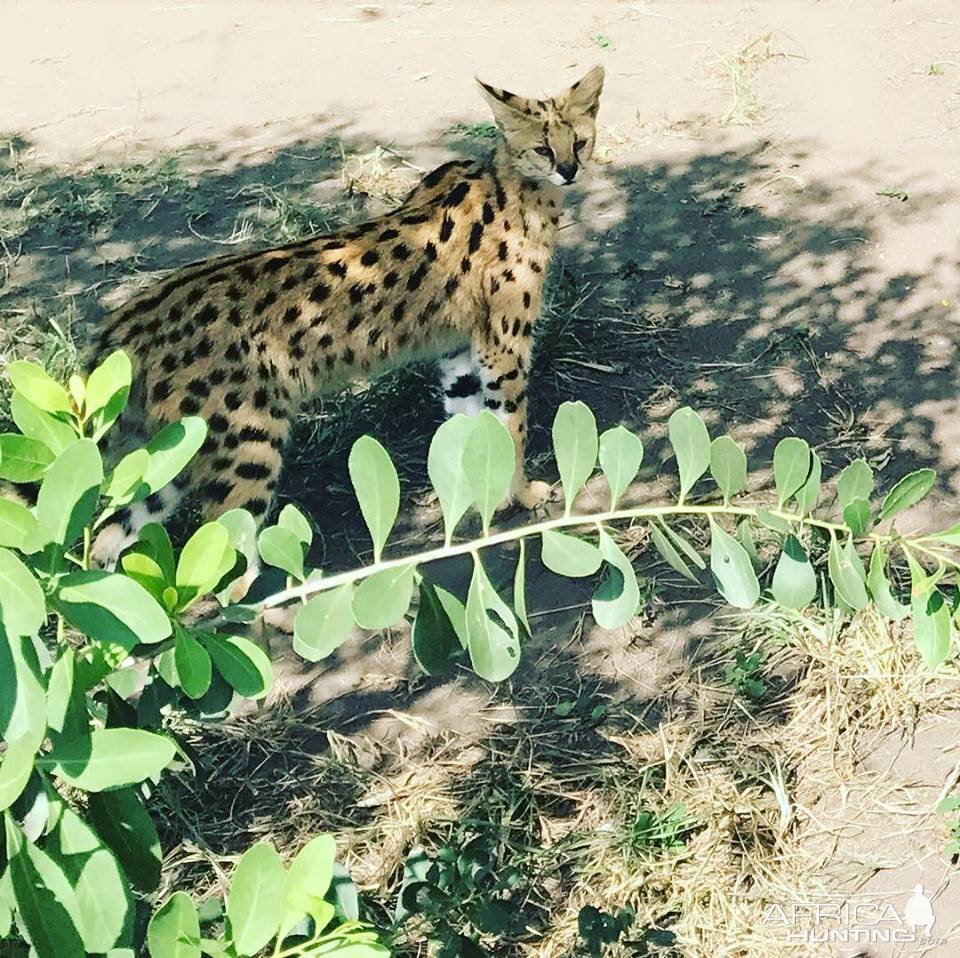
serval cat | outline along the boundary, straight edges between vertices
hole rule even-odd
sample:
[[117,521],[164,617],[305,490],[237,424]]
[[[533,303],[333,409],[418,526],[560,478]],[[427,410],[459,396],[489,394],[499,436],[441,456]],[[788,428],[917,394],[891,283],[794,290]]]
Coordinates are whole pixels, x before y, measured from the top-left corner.
[[545,100],[525,98],[480,82],[499,131],[497,145],[483,161],[451,161],[428,173],[396,211],[356,227],[271,249],[212,259],[186,266],[136,297],[107,317],[98,348],[101,355],[122,347],[132,357],[135,373],[131,404],[141,422],[127,424],[126,431],[147,431],[185,415],[201,415],[208,423],[208,436],[185,477],[122,513],[97,537],[93,554],[98,564],[111,565],[145,522],[165,519],[187,491],[197,496],[208,519],[237,506],[249,510],[259,523],[270,511],[293,418],[303,400],[402,361],[438,355],[448,414],[491,408],[509,428],[519,454],[510,498],[528,508],[544,500],[550,487],[527,479],[523,461],[527,383],[532,341],[566,185],[573,184],[594,150],[596,116],[605,73],[599,65],[561,94]]

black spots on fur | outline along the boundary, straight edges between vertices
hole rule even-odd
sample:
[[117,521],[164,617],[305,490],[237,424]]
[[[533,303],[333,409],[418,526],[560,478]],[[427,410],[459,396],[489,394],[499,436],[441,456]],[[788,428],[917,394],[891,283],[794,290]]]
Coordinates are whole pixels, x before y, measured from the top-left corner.
[[306,329],[299,329],[292,334],[289,340],[289,345],[293,348],[298,348],[306,334]]
[[210,385],[206,380],[195,378],[189,381],[187,385],[188,392],[197,397],[202,399],[207,398],[210,394]]
[[247,372],[242,368],[237,368],[230,375],[230,382],[235,385],[247,384]]
[[374,346],[380,338],[382,332],[380,328],[374,328],[369,331],[368,337],[368,343],[370,346]]
[[503,228],[504,232],[509,232],[511,228],[510,221],[505,218],[503,221]]
[[485,201],[482,206],[482,220],[485,225],[489,225],[494,221],[495,214],[491,205]]
[[433,242],[428,242],[423,249],[429,262],[434,262],[437,258],[437,248]]
[[260,315],[277,301],[277,293],[273,290],[269,290],[255,303],[254,310],[255,314]]
[[523,304],[525,308],[529,308],[531,304],[531,296],[529,292],[525,291],[523,294]]
[[366,267],[370,267],[376,265],[379,260],[379,256],[377,252],[371,249],[363,253],[360,260],[361,264]]
[[505,269],[501,275],[502,279],[506,282],[512,282],[516,279],[511,269]]
[[308,282],[314,278],[318,271],[318,266],[314,261],[305,266],[301,273],[301,280],[304,282]]
[[246,283],[252,283],[256,280],[257,273],[256,269],[251,265],[247,263],[237,266],[237,273]]
[[243,427],[240,432],[239,436],[240,442],[266,443],[270,441],[270,436],[268,432],[262,428],[247,425]]
[[262,463],[256,462],[241,462],[235,468],[235,473],[240,479],[255,481],[262,481],[270,478],[272,471],[270,467]]
[[510,400],[505,400],[503,404],[503,408],[505,412],[510,413],[515,413],[518,408],[518,402]]
[[220,369],[213,369],[208,376],[208,381],[211,386],[221,386],[226,380],[226,374],[224,370]]
[[398,230],[392,228],[388,228],[379,234],[378,238],[378,242],[384,242],[395,239],[400,235]]
[[395,323],[401,322],[404,316],[406,304],[404,299],[396,303],[391,311],[391,320]]
[[410,256],[411,252],[410,248],[403,243],[399,243],[391,249],[391,254],[395,260],[404,261]]
[[522,333],[523,337],[528,337],[532,335],[533,328],[531,323],[527,321],[524,325]]
[[386,273],[383,279],[383,284],[385,288],[390,289],[397,284],[399,277],[395,271],[391,271]]
[[438,167],[426,175],[421,181],[421,185],[428,188],[436,186],[441,182],[454,163],[447,163]]
[[[328,240],[321,248],[325,251],[330,251],[342,249],[345,245],[344,241],[340,240]],[[309,254],[313,255],[312,250]]]
[[152,400],[155,402],[162,402],[169,398],[171,394],[171,388],[169,382],[165,380],[161,380],[154,385],[152,392]]
[[209,429],[213,432],[218,433],[224,433],[228,431],[229,425],[226,417],[219,413],[214,413],[209,417],[208,422]]
[[228,346],[225,352],[225,357],[228,361],[235,362],[239,362],[241,359],[241,354],[237,342],[231,342]]
[[353,313],[348,321],[346,329],[348,333],[352,332],[362,323],[362,318],[361,314]]
[[520,330],[521,322],[519,318],[515,318],[513,324],[511,334],[515,337],[517,336]]
[[490,285],[490,291],[491,295],[495,295],[500,289],[500,285],[499,281],[495,278],[491,278]]
[[408,291],[413,291],[419,288],[428,270],[427,263],[421,263],[408,279],[406,287]]
[[449,398],[464,398],[475,395],[481,388],[480,379],[473,373],[462,375],[445,390],[445,395]]
[[508,372],[503,374],[499,378],[498,383],[504,381],[511,381],[516,379],[519,375],[519,369],[514,368]]
[[336,358],[332,353],[328,353],[325,358],[325,364],[328,369],[332,369],[336,362]]
[[531,260],[529,265],[534,272],[539,274],[543,272],[542,266],[540,263],[534,260]]
[[277,273],[285,265],[288,260],[288,257],[284,256],[282,257],[272,257],[266,260],[263,266],[263,273],[266,275],[272,275]]
[[355,360],[355,355],[352,349],[348,347],[349,348],[345,349],[341,355],[341,358],[344,364],[348,365],[352,365]]
[[222,503],[227,499],[233,490],[233,485],[228,481],[221,479],[214,479],[206,482],[203,488],[202,493],[203,498],[210,502]]
[[241,396],[235,391],[228,391],[224,397],[224,405],[231,411],[235,411],[241,407],[243,401]]
[[194,415],[200,412],[201,404],[194,396],[186,396],[181,399],[179,407],[180,412],[185,415]]
[[485,407],[492,410],[496,410],[500,409],[501,405],[501,401],[497,399],[486,398],[484,402]]
[[234,305],[228,312],[228,320],[230,324],[236,328],[239,328],[243,322],[242,314],[239,306]]
[[498,249],[498,258],[502,261],[506,261],[508,254],[508,247],[506,241],[500,241]]
[[503,186],[496,173],[493,171],[492,176],[495,188],[495,197],[498,208],[501,212],[505,209],[507,201],[506,195]]
[[347,275],[347,266],[341,261],[336,261],[328,264],[327,268],[330,273],[335,276],[342,279]]
[[471,254],[476,252],[479,248],[484,229],[482,222],[478,221],[472,225],[468,243],[468,250]]
[[471,268],[471,262],[468,257],[464,257],[461,261],[460,268],[461,273],[465,274],[469,272]]
[[456,291],[459,285],[459,281],[457,277],[451,277],[445,282],[444,290],[447,297],[452,297]]
[[204,335],[194,348],[197,357],[202,358],[207,358],[211,355],[213,343],[207,335]]
[[509,323],[507,317],[501,317],[501,330],[504,335],[508,334],[509,328]]
[[230,468],[233,460],[225,455],[223,456],[219,456],[214,459],[212,463],[213,469],[218,472],[224,472]]
[[267,389],[263,386],[259,386],[254,392],[253,397],[253,401],[255,408],[260,409],[266,408],[269,402],[269,394]]
[[296,287],[300,283],[296,276],[292,275],[288,275],[283,281],[281,285],[283,290],[288,291]]
[[267,512],[268,506],[267,501],[260,497],[255,497],[248,500],[243,504],[243,508],[250,512],[254,517],[262,516]]
[[203,289],[197,286],[193,286],[188,292],[186,298],[186,303],[189,305],[196,305],[202,298],[204,293]]
[[356,305],[360,303],[364,297],[365,293],[365,287],[361,284],[353,284],[349,290],[349,300],[352,305]]
[[421,225],[427,222],[430,218],[429,214],[420,213],[418,214],[409,214],[402,217],[400,222],[404,225]]
[[312,289],[309,297],[312,302],[317,303],[322,303],[329,297],[330,289],[325,283],[319,282]]
[[226,298],[233,302],[238,302],[243,298],[244,294],[237,285],[231,283],[227,288],[225,292]]
[[212,324],[218,318],[219,312],[215,306],[211,303],[207,303],[199,310],[196,316],[198,322],[205,325]]
[[445,214],[443,218],[438,236],[439,242],[447,242],[451,237],[454,226],[454,222],[452,218]]
[[405,346],[409,340],[409,335],[406,333],[401,333],[397,338],[397,347],[401,348]]
[[452,208],[460,205],[469,193],[471,187],[469,182],[461,181],[452,187],[443,200],[442,205],[445,208]]
[[162,359],[160,365],[162,370],[166,373],[172,373],[176,367],[178,362],[177,357],[173,354],[166,354]]
[[234,433],[228,433],[224,438],[224,446],[229,449],[236,449],[239,445],[239,439]]
[[332,346],[333,342],[333,337],[329,334],[325,334],[321,336],[318,342],[319,347],[323,350],[327,350]]
[[290,324],[298,320],[301,314],[301,310],[299,306],[295,305],[292,305],[285,310],[283,317],[285,323]]

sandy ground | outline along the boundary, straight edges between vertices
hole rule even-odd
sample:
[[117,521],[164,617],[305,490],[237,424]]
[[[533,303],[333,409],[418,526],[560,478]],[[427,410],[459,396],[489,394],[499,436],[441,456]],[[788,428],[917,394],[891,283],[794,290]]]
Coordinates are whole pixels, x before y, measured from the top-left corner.
[[[609,423],[622,418],[641,430],[653,453],[652,495],[664,492],[658,476],[666,418],[678,404],[692,403],[719,429],[729,428],[762,457],[787,430],[816,443],[832,469],[861,454],[871,459],[885,488],[918,464],[933,464],[941,474],[934,505],[944,524],[960,514],[960,424],[956,384],[960,277],[960,14],[954,0],[814,0],[581,2],[218,2],[99,3],[30,1],[0,4],[0,134],[33,162],[64,173],[94,163],[134,162],[181,152],[208,173],[201,189],[225,203],[250,179],[315,181],[318,204],[342,192],[338,158],[320,148],[333,137],[357,154],[387,145],[402,159],[401,179],[472,143],[447,134],[488,119],[471,83],[474,74],[522,93],[551,92],[601,61],[607,69],[597,174],[571,203],[557,267],[585,299],[584,315],[612,323],[592,369],[572,364],[534,404],[535,434],[543,438],[559,398],[586,398]],[[955,720],[933,718],[906,750],[893,738],[872,755],[896,796],[888,817],[849,823],[844,798],[831,797],[822,810],[825,835],[838,819],[837,858],[869,858],[876,876],[856,891],[903,905],[916,881],[937,892],[939,935],[960,921],[960,891],[936,845],[942,837],[928,809],[957,765]],[[120,233],[24,252],[7,277],[17,303],[50,289],[72,290],[92,301],[116,292],[111,263],[136,254],[158,269],[217,251],[231,231],[235,213],[213,209],[195,223],[169,217]],[[574,658],[581,669],[617,682],[620,695],[644,700],[713,627],[706,617],[675,630],[667,618],[640,635],[586,635]],[[324,667],[324,681],[311,687],[313,703],[384,684],[397,669],[396,648]],[[463,710],[465,691],[440,688],[422,697],[410,712],[426,719]],[[640,317],[649,339],[624,351],[615,333],[624,316]],[[375,689],[344,707],[388,708],[390,695]],[[921,953],[839,945],[823,953],[875,955]],[[546,615],[548,637],[570,635],[570,617]],[[370,720],[369,734],[398,735],[397,727]],[[580,601],[552,587],[553,608]]]

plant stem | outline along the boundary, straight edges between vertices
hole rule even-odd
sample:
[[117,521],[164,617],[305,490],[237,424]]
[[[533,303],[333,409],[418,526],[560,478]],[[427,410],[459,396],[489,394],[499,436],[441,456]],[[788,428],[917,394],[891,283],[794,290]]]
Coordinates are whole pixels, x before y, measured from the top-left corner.
[[[415,563],[422,564],[476,552],[480,548],[504,544],[552,530],[580,526],[590,526],[627,520],[640,520],[674,516],[736,516],[757,518],[760,511],[789,523],[797,525],[804,524],[836,533],[849,531],[845,525],[777,509],[767,510],[741,506],[672,504],[665,506],[616,509],[589,515],[567,515],[519,527],[459,543],[437,547],[412,556],[376,561],[372,565],[336,574],[329,577],[290,588],[266,598],[258,605],[263,611],[296,600],[301,600],[320,592],[345,584],[359,581],[380,572]],[[880,543],[890,541],[893,536],[871,533],[861,538]]]

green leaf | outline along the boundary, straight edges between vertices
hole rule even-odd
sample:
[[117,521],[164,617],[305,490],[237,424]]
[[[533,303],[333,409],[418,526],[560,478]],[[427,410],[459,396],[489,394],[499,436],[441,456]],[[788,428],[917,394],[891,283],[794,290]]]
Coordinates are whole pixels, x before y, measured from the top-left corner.
[[895,621],[901,621],[910,614],[910,607],[897,601],[893,595],[885,572],[886,558],[882,545],[878,544],[874,549],[870,559],[867,581],[867,586],[875,604],[880,613],[886,617]]
[[815,572],[797,538],[791,534],[786,539],[772,580],[772,590],[775,600],[784,607],[796,610],[802,609],[816,598],[817,590],[817,580]]
[[874,478],[872,469],[866,461],[861,458],[848,464],[842,471],[837,481],[837,492],[841,507],[844,508],[855,500],[860,499],[869,501],[874,488]]
[[312,663],[332,654],[351,634],[355,624],[352,608],[353,586],[349,583],[323,592],[311,598],[299,611],[294,621],[294,635],[293,648],[296,653]]
[[33,753],[39,748],[44,739],[47,729],[46,701],[40,679],[40,671],[32,640],[28,637],[8,634],[0,627],[0,709],[0,735],[10,746],[23,739]]
[[713,440],[710,447],[710,472],[721,491],[725,503],[729,503],[733,496],[742,490],[746,484],[747,470],[747,459],[742,447],[726,434]]
[[32,635],[40,629],[46,620],[46,606],[43,592],[39,584],[25,564],[12,552],[6,549],[0,548],[0,618],[4,627],[9,634],[15,636]]
[[706,564],[695,548],[689,542],[678,530],[669,526],[662,517],[658,519],[658,523],[666,536],[681,553],[696,566],[701,570],[706,569]]
[[516,616],[528,636],[532,635],[528,618],[526,602],[526,540],[522,537],[519,541],[519,550],[514,579],[513,599]]
[[27,736],[23,736],[8,744],[0,759],[0,811],[7,809],[20,797],[26,787],[34,768],[37,745]]
[[211,590],[223,575],[223,568],[226,563],[232,564],[232,550],[229,540],[229,534],[226,527],[216,521],[205,524],[195,531],[182,549],[176,569],[175,582],[178,590],[188,589],[199,595]]
[[757,518],[765,527],[777,532],[784,534],[790,533],[791,529],[790,523],[783,519],[766,510],[757,509]]
[[0,434],[0,478],[15,483],[27,483],[39,480],[54,460],[54,453],[42,442],[17,433]]
[[57,456],[79,438],[73,426],[51,414],[44,411],[31,402],[21,393],[15,391],[11,398],[11,418],[23,434],[44,444]]
[[46,848],[52,859],[60,866],[76,897],[78,929],[88,953],[105,954],[114,948],[132,945],[133,907],[127,881],[115,856],[86,822],[69,805],[63,805],[57,825]]
[[679,503],[683,502],[687,494],[696,482],[707,470],[710,464],[711,452],[711,444],[707,428],[698,414],[689,407],[683,407],[673,412],[668,421],[668,429],[670,441],[676,456],[680,482]]
[[352,601],[352,609],[355,620],[363,628],[376,631],[387,628],[401,621],[409,608],[416,566],[412,564],[383,570],[361,581],[355,590]]
[[425,673],[432,676],[447,674],[462,650],[456,633],[444,608],[440,601],[432,584],[423,579],[420,581],[418,609],[411,629],[411,643],[415,658]]
[[41,534],[47,541],[71,547],[83,530],[92,520],[99,496],[103,475],[100,453],[92,440],[82,438],[66,449],[48,469],[39,490],[36,511]]
[[930,593],[914,595],[912,602],[912,608],[914,624],[914,638],[919,652],[929,668],[934,668],[944,662],[949,656],[951,640],[951,619],[950,608],[943,595],[939,590],[933,589]]
[[152,644],[163,641],[171,635],[171,626],[168,616],[152,594],[131,577],[120,574],[95,571],[79,571],[63,576],[55,600],[57,610],[75,627],[99,642],[117,644],[130,651],[138,644]]
[[611,498],[610,509],[615,510],[620,498],[638,474],[643,458],[644,451],[642,441],[632,432],[621,425],[604,431],[599,440],[599,463],[610,488]]
[[276,935],[283,915],[288,883],[284,866],[276,850],[264,841],[249,848],[241,858],[234,873],[227,899],[227,915],[232,932],[234,946],[238,954],[244,956],[256,955]]
[[148,442],[146,448],[150,455],[150,464],[143,478],[151,494],[163,488],[181,473],[202,445],[207,435],[207,426],[201,417],[186,417],[166,426]]
[[462,467],[466,474],[474,503],[479,511],[485,533],[489,530],[490,521],[498,506],[508,495],[516,467],[516,454],[514,442],[503,423],[490,411],[486,410],[471,418],[472,428],[467,438],[462,457]]
[[158,563],[151,557],[141,552],[131,551],[124,554],[121,559],[121,566],[125,574],[146,589],[159,603],[163,604],[163,594],[166,583],[163,571]]
[[811,469],[806,481],[794,496],[801,513],[805,515],[810,513],[818,505],[822,475],[822,462],[816,452],[811,451]]
[[542,534],[542,546],[541,559],[547,568],[559,575],[570,577],[583,577],[591,575],[598,570],[602,560],[600,552],[597,547],[582,539],[552,530],[545,530]]
[[156,777],[172,760],[176,751],[174,743],[166,737],[142,730],[129,728],[107,728],[92,731],[87,738],[58,742],[51,751],[40,756],[37,761],[38,767],[51,770],[75,788],[96,792],[138,783],[148,778]]
[[202,633],[200,640],[209,653],[216,668],[229,685],[240,695],[247,698],[258,699],[267,695],[272,685],[273,673],[269,658],[258,646],[241,637]]
[[872,517],[870,503],[864,499],[856,498],[843,508],[843,520],[853,535],[859,536],[866,532],[870,525]]
[[379,562],[387,539],[396,519],[399,508],[399,482],[395,468],[387,452],[377,440],[369,436],[362,436],[352,447],[348,461],[349,474],[364,519],[373,540],[374,562]]
[[859,611],[869,605],[869,597],[866,588],[866,575],[851,538],[847,539],[845,545],[841,547],[836,537],[832,537],[828,555],[828,573],[839,597],[849,608]]
[[[5,834],[8,865],[20,921],[30,938],[33,950],[39,958],[85,958],[87,952],[76,926],[77,906],[73,893],[58,866],[41,850],[28,841],[9,815],[5,815]],[[50,881],[57,885],[55,889],[50,887]]]
[[466,625],[466,611],[464,603],[451,593],[439,586],[434,586],[439,601],[445,612],[463,649],[468,650],[468,639]]
[[150,465],[151,459],[147,450],[140,448],[132,451],[122,458],[107,478],[103,492],[104,496],[109,499],[111,507],[116,508],[130,503],[139,498],[146,498],[149,489],[144,481],[144,477]]
[[710,518],[711,540],[710,569],[716,581],[718,589],[727,602],[737,608],[751,608],[759,598],[760,587],[749,556],[741,544],[718,525]]
[[47,709],[47,723],[51,730],[58,733],[63,732],[73,694],[74,684],[75,652],[72,647],[66,647],[53,667],[48,680],[46,701]]
[[153,892],[160,884],[162,853],[156,828],[135,788],[125,788],[116,790],[89,794],[88,802],[88,814],[99,835],[116,855],[133,885],[143,893]]
[[779,442],[774,450],[773,467],[775,484],[778,494],[780,508],[804,486],[810,474],[812,459],[811,451],[806,441],[795,437],[788,437]]
[[70,396],[65,388],[50,377],[40,366],[27,361],[19,360],[8,365],[7,374],[14,388],[40,409],[48,413],[71,412]]
[[738,523],[736,536],[738,540],[744,548],[750,558],[755,569],[760,568],[761,564],[752,532],[749,520],[745,518]]
[[304,550],[302,542],[292,530],[278,526],[274,526],[263,530],[260,534],[258,544],[260,556],[266,564],[281,569],[291,576],[302,581],[305,576],[304,569]]
[[636,614],[640,599],[639,588],[635,572],[630,561],[607,532],[600,529],[599,550],[604,560],[608,563],[606,576],[592,599],[592,609],[595,620],[603,629],[616,629],[622,627]]
[[189,895],[183,892],[176,892],[152,915],[147,932],[147,942],[151,958],[201,958],[199,918],[196,907]]
[[439,501],[444,520],[445,542],[450,544],[456,526],[474,500],[467,475],[462,466],[463,454],[474,422],[463,414],[456,414],[444,422],[436,431],[430,444],[427,461],[428,474]]
[[553,444],[565,500],[565,515],[570,515],[576,496],[585,485],[596,467],[598,452],[598,438],[594,414],[586,404],[578,402],[563,402],[557,411],[552,428]]
[[936,479],[936,474],[934,470],[927,468],[912,472],[899,481],[884,498],[879,515],[879,522],[888,519],[920,502],[931,491]]
[[206,649],[184,629],[178,627],[176,631],[175,652],[175,664],[180,686],[189,698],[196,700],[202,697],[209,689],[212,679],[212,665],[210,656]]
[[282,528],[287,529],[293,533],[303,545],[304,550],[308,550],[313,541],[313,531],[309,522],[303,514],[292,504],[286,504],[278,516],[278,525]]
[[125,406],[129,395],[132,379],[132,370],[130,360],[122,350],[117,350],[109,355],[90,375],[86,383],[84,415],[88,418],[96,417],[97,431],[101,434],[115,421]]
[[170,538],[163,526],[158,523],[149,523],[140,530],[138,542],[143,544],[149,549],[149,554],[157,563],[163,571],[164,580],[172,584],[175,580],[175,563],[174,554]]
[[673,569],[689,580],[695,582],[699,581],[687,564],[680,555],[670,539],[660,530],[656,524],[650,523],[650,534],[655,546],[660,554]]
[[22,550],[28,541],[36,537],[38,529],[38,524],[34,515],[24,506],[17,502],[0,496],[0,547],[6,547]]
[[332,918],[333,908],[324,899],[331,885],[336,853],[336,842],[332,835],[318,835],[301,849],[291,864],[286,884],[286,896],[284,904],[284,915],[279,927],[279,938],[284,938],[291,928],[304,916],[311,916],[319,928],[315,928],[315,933],[324,927],[323,917]]
[[960,522],[940,532],[928,534],[928,538],[938,542],[954,546],[960,546]]
[[520,643],[519,626],[513,613],[499,596],[487,577],[478,554],[474,554],[474,567],[466,605],[466,615],[465,622],[469,652],[473,669],[480,677],[492,682],[503,681],[515,671],[520,662]]

